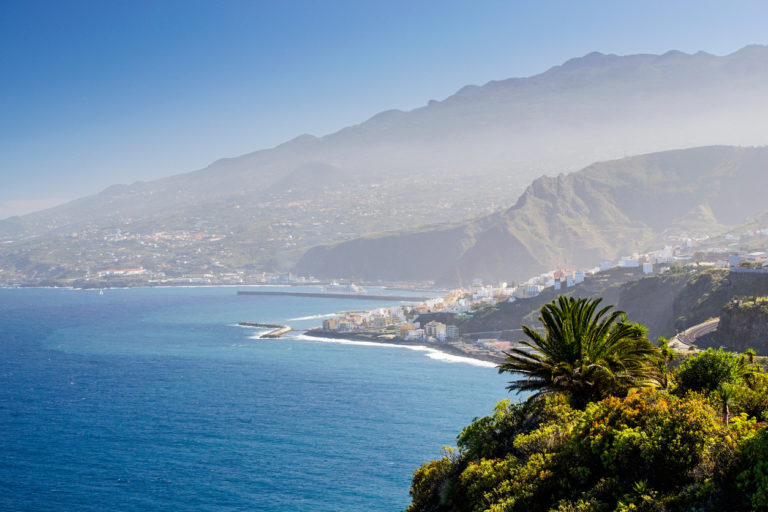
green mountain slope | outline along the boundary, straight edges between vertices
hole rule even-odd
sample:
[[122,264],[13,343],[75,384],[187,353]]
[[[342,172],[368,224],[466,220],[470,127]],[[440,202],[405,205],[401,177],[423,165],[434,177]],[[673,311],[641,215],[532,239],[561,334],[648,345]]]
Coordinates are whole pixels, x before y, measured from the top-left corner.
[[[389,262],[397,261],[424,270],[417,278],[451,284],[479,277],[486,281],[525,279],[541,271],[563,266],[592,267],[604,259],[614,259],[621,255],[663,244],[664,237],[672,234],[699,233],[714,234],[741,223],[765,210],[764,190],[768,189],[768,148],[742,148],[713,146],[650,154],[595,164],[573,174],[539,178],[528,187],[514,206],[498,215],[468,222],[459,227],[427,229],[419,233],[395,234],[360,239],[310,250],[299,261],[295,271],[322,276],[394,280],[414,278],[411,272]],[[438,264],[426,264],[438,260]]]

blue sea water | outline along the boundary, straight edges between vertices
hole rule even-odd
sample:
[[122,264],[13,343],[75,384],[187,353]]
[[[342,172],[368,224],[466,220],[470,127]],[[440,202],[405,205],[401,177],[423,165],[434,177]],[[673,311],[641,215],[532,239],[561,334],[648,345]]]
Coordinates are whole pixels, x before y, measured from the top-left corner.
[[455,435],[474,417],[489,414],[496,402],[505,397],[506,378],[487,366],[441,360],[439,354],[396,347],[331,343],[291,335],[278,340],[254,339],[261,331],[236,326],[239,321],[286,323],[299,330],[319,324],[323,314],[387,305],[347,300],[294,297],[237,296],[233,287],[203,288],[110,289],[105,292],[61,289],[0,289],[0,510],[145,511],[397,511],[407,506],[411,473],[419,464],[439,456],[442,445],[455,445]]

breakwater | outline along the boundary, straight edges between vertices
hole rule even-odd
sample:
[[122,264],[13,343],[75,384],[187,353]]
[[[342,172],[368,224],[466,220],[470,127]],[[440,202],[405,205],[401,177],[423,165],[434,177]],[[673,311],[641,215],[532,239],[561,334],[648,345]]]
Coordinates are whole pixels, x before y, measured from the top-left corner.
[[282,335],[292,330],[291,326],[284,325],[270,324],[266,324],[250,322],[241,322],[237,325],[248,327],[263,328],[273,329],[272,330],[260,336],[259,338],[278,338]]
[[421,302],[426,301],[432,297],[422,297],[398,295],[376,294],[356,294],[334,293],[310,292],[293,292],[271,291],[238,291],[238,295],[280,296],[290,296],[335,299],[365,300],[386,301],[398,301]]

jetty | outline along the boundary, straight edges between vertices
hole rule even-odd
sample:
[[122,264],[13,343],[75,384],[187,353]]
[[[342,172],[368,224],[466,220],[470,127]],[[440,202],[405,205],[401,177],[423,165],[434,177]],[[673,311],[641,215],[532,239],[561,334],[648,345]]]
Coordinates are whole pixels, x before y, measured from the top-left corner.
[[239,295],[276,296],[289,296],[317,298],[336,299],[364,300],[373,301],[396,301],[423,302],[433,297],[425,297],[398,295],[380,294],[365,294],[343,293],[304,292],[268,291],[241,291],[236,292]]
[[291,327],[286,325],[268,324],[249,322],[241,322],[237,325],[248,327],[263,328],[272,329],[272,330],[258,337],[262,339],[271,338],[278,338],[282,335],[293,330]]

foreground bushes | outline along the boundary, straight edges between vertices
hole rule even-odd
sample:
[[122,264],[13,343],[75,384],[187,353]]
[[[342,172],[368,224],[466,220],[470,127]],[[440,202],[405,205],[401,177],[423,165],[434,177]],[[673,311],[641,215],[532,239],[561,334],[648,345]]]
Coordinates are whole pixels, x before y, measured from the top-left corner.
[[768,376],[754,360],[754,351],[740,355],[711,349],[688,358],[676,371],[671,368],[675,355],[662,338],[657,349],[645,337],[645,327],[627,322],[622,312],[599,307],[600,300],[561,298],[541,308],[542,332],[522,326],[530,341],[521,342],[532,350],[512,349],[500,369],[523,377],[511,383],[508,389],[535,393],[524,403],[500,402],[491,416],[477,419],[458,436],[458,451],[426,464],[415,472],[411,492],[413,501],[406,512],[532,512],[727,511],[768,510],[768,431],[763,421],[768,419]]
[[415,472],[412,493],[414,500],[408,511],[505,512],[526,511],[611,511],[764,510],[768,505],[768,436],[764,424],[743,414],[724,424],[712,399],[702,394],[690,393],[682,397],[662,391],[649,390],[630,394],[624,398],[611,397],[589,404],[583,411],[572,408],[564,396],[551,396],[535,402],[511,404],[507,401],[500,402],[492,416],[478,419],[460,433],[458,454],[425,464]]

